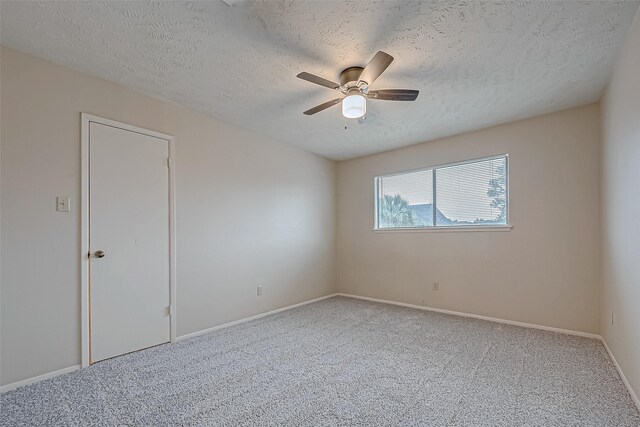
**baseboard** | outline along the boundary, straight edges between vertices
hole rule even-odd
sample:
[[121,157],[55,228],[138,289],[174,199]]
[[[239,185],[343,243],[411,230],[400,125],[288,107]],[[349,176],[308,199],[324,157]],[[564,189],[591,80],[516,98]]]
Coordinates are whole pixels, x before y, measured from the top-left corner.
[[37,382],[48,379],[71,372],[81,369],[81,365],[75,365],[69,367],[37,376],[29,378],[16,382],[1,386],[0,387],[0,393],[3,393],[24,386]]
[[[319,301],[337,296],[339,294],[329,294],[331,295],[324,296],[285,307],[239,320],[203,330],[177,337],[175,341],[185,339],[232,326],[254,320],[291,309]],[[78,370],[82,368],[81,364],[69,367],[30,378],[16,382],[1,386],[0,387],[0,393],[3,393],[27,385]]]
[[175,339],[178,341],[201,335],[247,322],[258,319],[295,308],[337,296],[340,294],[335,293],[329,295],[317,298],[292,305],[277,309],[267,312],[234,321],[209,328],[202,330],[179,336]]
[[452,315],[473,318],[493,322],[523,327],[543,330],[601,340],[601,336],[597,334],[558,328],[502,319],[479,315],[436,308],[425,306],[411,304],[394,301],[342,293],[338,293],[339,296],[365,300],[375,302],[407,307],[422,310],[435,312]]
[[350,298],[359,299],[375,302],[407,307],[416,309],[472,318],[505,324],[548,331],[596,339],[602,342],[619,375],[638,409],[640,412],[640,400],[630,384],[604,338],[597,334],[551,327],[490,317],[442,309],[399,302],[350,294],[338,293],[337,295]]
[[[640,400],[627,379],[604,338],[597,334],[551,327],[473,314],[411,304],[388,300],[342,293],[336,293],[317,298],[256,315],[177,337],[176,340],[182,340],[197,336],[254,320],[333,297],[339,296],[376,302],[452,315],[472,318],[499,323],[573,335],[597,339],[601,341],[618,372],[632,399],[640,412]],[[5,385],[0,386],[0,394],[27,385],[71,372],[81,369],[81,365],[75,365],[66,368]]]
[[603,336],[601,340],[609,356],[617,370],[631,397],[640,412],[640,400],[627,379],[616,359]]

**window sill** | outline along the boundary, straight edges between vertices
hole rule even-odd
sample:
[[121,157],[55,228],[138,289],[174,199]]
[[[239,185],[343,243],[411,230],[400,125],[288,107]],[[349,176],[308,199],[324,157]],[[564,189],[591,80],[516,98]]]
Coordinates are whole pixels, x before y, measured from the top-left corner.
[[403,233],[410,232],[508,232],[514,227],[510,225],[503,225],[495,226],[459,226],[437,227],[404,228],[376,228],[371,230],[375,233],[380,233],[399,232]]

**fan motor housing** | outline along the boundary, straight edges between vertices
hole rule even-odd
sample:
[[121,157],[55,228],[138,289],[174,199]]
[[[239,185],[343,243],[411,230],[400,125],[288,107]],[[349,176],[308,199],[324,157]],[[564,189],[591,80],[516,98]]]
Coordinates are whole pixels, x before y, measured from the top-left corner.
[[363,67],[349,67],[343,71],[340,75],[340,82],[341,88],[347,89],[357,87],[358,80],[364,69]]

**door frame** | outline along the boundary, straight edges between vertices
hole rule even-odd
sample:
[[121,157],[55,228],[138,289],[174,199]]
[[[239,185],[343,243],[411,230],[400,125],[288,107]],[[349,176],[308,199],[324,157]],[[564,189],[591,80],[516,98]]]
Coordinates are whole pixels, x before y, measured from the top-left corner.
[[81,359],[83,368],[90,366],[90,315],[89,292],[89,170],[90,159],[89,155],[90,123],[96,123],[161,139],[168,141],[169,156],[168,160],[169,186],[169,273],[170,299],[169,303],[170,327],[170,342],[174,342],[176,338],[176,231],[175,214],[175,169],[174,165],[175,153],[175,140],[173,136],[81,112],[81,193],[80,201],[81,219],[80,266],[81,288]]

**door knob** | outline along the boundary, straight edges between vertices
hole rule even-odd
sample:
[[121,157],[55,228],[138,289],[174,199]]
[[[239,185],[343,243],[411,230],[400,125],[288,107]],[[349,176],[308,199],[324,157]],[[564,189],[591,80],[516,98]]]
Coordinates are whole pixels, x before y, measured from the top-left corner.
[[99,258],[103,258],[105,256],[105,252],[101,250],[98,250],[94,253],[95,257]]

